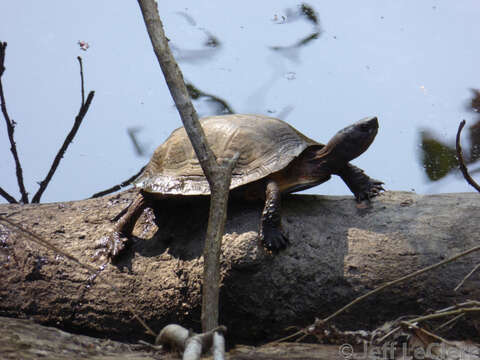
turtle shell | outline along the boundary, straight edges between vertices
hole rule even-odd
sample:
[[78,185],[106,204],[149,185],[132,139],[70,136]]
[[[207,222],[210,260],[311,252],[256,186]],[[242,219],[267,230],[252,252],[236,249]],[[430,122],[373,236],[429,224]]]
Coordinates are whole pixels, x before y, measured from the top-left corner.
[[[231,189],[259,180],[286,167],[289,163],[309,146],[319,144],[305,136],[288,124],[278,119],[259,115],[246,115],[237,114],[207,117],[200,120],[210,146],[219,161],[232,158],[236,152],[240,154],[232,174]],[[210,195],[210,188],[184,127],[175,130],[165,142],[156,149],[149,163],[134,184],[149,193],[179,195]]]

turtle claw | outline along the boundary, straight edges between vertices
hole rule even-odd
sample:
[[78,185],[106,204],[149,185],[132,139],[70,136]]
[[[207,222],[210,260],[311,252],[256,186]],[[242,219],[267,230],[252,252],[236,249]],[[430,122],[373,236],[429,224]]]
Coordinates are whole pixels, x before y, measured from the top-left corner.
[[359,192],[355,194],[355,196],[358,202],[360,202],[364,200],[370,200],[371,198],[381,194],[379,193],[386,190],[383,187],[384,182],[374,179],[370,179],[370,181],[366,182],[362,188]]
[[289,239],[284,235],[282,231],[279,227],[269,226],[265,224],[262,228],[259,233],[259,239],[264,247],[268,250],[275,253],[286,248],[289,243]]
[[117,231],[115,231],[108,235],[102,237],[97,243],[95,247],[97,250],[94,255],[92,259],[96,260],[103,257],[111,259],[114,261],[121,254],[128,244],[129,240],[128,237]]

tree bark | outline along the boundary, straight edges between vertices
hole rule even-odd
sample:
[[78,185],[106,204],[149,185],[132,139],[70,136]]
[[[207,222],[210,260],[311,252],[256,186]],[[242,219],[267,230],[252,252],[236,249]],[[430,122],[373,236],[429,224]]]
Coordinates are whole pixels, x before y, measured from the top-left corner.
[[[358,296],[385,282],[445,259],[478,244],[480,199],[476,193],[446,194],[425,196],[402,192],[387,192],[373,200],[370,208],[359,208],[352,197],[338,197],[303,195],[286,196],[283,202],[283,225],[291,241],[290,247],[276,255],[269,254],[259,247],[256,238],[263,204],[231,202],[223,240],[221,265],[222,285],[220,301],[220,321],[229,328],[228,337],[230,342],[254,343],[286,335],[285,327],[311,324],[315,317],[325,317]],[[157,331],[169,323],[179,323],[200,332],[201,286],[203,261],[202,252],[209,207],[208,198],[178,198],[159,201],[154,212],[146,210],[135,227],[133,245],[115,265],[107,264],[103,271],[120,290],[122,297],[115,296],[110,288],[70,261],[29,241],[24,234],[0,222],[0,315],[33,318],[40,322],[87,334],[134,340],[144,337],[143,330],[125,307],[127,302],[140,312],[150,327]],[[478,255],[471,255],[435,271],[389,289],[366,300],[335,320],[337,326],[350,329],[371,329],[385,321],[407,314],[420,314],[470,299],[480,299],[480,278],[474,273],[456,293],[452,290],[478,262]],[[95,241],[108,233],[112,218],[132,200],[136,192],[131,190],[111,196],[74,202],[24,205],[14,204],[0,205],[0,213],[33,231],[86,263],[92,264]],[[466,337],[475,333],[473,320],[466,319],[458,329]]]

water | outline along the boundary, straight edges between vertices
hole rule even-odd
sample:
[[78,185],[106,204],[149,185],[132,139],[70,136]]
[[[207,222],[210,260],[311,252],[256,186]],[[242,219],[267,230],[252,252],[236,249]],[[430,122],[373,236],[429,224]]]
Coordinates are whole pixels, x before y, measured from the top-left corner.
[[[479,119],[475,88],[480,88],[478,39],[480,8],[477,1],[364,1],[356,3],[341,1],[312,1],[304,4],[293,1],[225,2],[215,0],[207,2],[183,1],[161,1],[160,11],[171,46],[195,98],[195,105],[201,115],[232,112],[264,114],[284,119],[313,139],[325,143],[340,129],[366,116],[379,116],[380,128],[376,140],[367,152],[354,162],[371,176],[384,181],[389,190],[413,190],[419,193],[472,191],[458,172],[453,148],[458,124],[463,119],[467,120],[461,144],[475,177],[478,142],[476,127]],[[86,90],[97,91],[91,108],[44,196],[42,201],[60,201],[84,198],[125,180],[140,169],[154,150],[180,122],[155,58],[136,2],[98,1],[89,0],[81,3],[6,2],[1,5],[0,39],[8,44],[3,82],[9,114],[17,123],[15,136],[25,175],[26,187],[32,196],[47,173],[54,156],[71,126],[80,102],[79,74],[76,56],[83,56]],[[4,123],[0,124],[0,186],[19,199],[14,169]],[[327,194],[349,194],[348,189],[338,178],[307,192]],[[80,50],[79,39],[90,44],[86,51]]]

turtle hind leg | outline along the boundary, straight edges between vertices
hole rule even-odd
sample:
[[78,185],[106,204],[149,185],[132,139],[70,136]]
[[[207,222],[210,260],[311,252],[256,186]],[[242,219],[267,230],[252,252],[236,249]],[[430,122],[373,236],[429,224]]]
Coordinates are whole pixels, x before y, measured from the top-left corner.
[[339,170],[334,173],[337,175],[339,175],[353,193],[357,201],[368,200],[373,197],[379,195],[380,192],[385,190],[382,186],[383,182],[375,179],[373,179],[366,175],[363,170],[351,164],[347,164],[346,166]]
[[136,222],[142,213],[144,209],[148,206],[146,198],[142,192],[140,192],[130,205],[115,217],[119,218],[115,225],[113,232],[108,235],[102,237],[98,242],[96,247],[98,248],[94,256],[95,259],[104,256],[113,260],[114,261],[130,243],[130,238]]
[[281,224],[280,208],[281,204],[281,194],[278,185],[273,180],[269,180],[266,185],[265,196],[266,197],[265,204],[262,214],[259,234],[259,238],[266,249],[275,252],[286,248],[289,242],[288,238],[284,235]]

